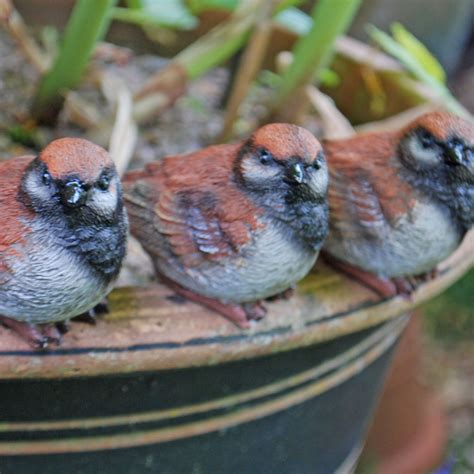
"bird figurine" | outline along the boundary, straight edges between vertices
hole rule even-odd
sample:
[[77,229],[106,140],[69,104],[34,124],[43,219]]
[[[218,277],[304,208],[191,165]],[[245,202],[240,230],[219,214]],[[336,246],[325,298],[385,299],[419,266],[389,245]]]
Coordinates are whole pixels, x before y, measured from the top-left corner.
[[330,188],[328,194],[330,210],[330,232],[324,248],[324,255],[329,257],[332,264],[364,283],[384,298],[399,294],[410,295],[420,283],[434,277],[438,263],[450,255],[458,246],[474,222],[474,124],[445,112],[438,111],[424,114],[398,131],[359,134],[351,138],[340,140],[328,140],[323,143],[327,158],[330,177]]
[[290,124],[270,124],[259,129],[247,140],[234,144],[215,145],[187,155],[169,156],[150,164],[144,169],[127,173],[124,178],[124,192],[132,233],[151,257],[158,276],[179,295],[208,307],[226,317],[242,328],[249,328],[251,320],[261,319],[267,312],[261,300],[275,295],[283,294],[311,270],[328,230],[327,186],[328,182],[327,167],[320,143],[305,129]]
[[120,269],[126,246],[128,224],[122,196],[121,184],[113,162],[104,149],[86,140],[75,138],[63,138],[51,142],[37,157],[23,156],[0,162],[0,214],[2,218],[0,237],[0,321],[18,333],[35,347],[45,348],[49,343],[60,343],[60,333],[54,323],[65,321],[89,310],[101,302],[111,289]]

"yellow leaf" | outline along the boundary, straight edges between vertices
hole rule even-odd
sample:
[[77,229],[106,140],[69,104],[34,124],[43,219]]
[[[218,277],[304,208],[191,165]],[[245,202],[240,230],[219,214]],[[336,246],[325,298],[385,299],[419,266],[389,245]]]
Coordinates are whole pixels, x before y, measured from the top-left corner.
[[438,61],[426,47],[423,43],[422,43],[403,26],[399,23],[393,23],[391,26],[392,35],[397,42],[418,61],[421,67],[431,76],[439,82],[444,84],[446,81],[446,75],[442,67]]

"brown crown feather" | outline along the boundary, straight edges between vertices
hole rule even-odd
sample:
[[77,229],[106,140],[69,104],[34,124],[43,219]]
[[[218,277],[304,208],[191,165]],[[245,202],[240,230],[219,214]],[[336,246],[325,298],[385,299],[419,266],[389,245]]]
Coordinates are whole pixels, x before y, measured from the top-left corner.
[[284,161],[299,155],[306,163],[310,163],[316,159],[318,153],[322,151],[321,145],[311,133],[305,129],[294,125],[281,123],[273,123],[260,128],[251,136],[249,142],[256,148],[263,148],[270,152],[277,160]]
[[76,176],[84,182],[93,182],[99,177],[102,170],[113,165],[111,158],[103,148],[87,140],[76,138],[64,138],[52,141],[40,154],[39,158],[47,167],[49,172],[54,179],[62,179],[69,176]]

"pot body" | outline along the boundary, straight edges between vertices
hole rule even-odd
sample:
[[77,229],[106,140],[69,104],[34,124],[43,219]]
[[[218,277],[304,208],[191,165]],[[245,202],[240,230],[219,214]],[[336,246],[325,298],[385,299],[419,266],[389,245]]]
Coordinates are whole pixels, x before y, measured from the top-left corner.
[[235,472],[250,473],[313,473],[347,472],[354,466],[398,336],[404,323],[402,317],[375,327],[327,342],[251,359],[246,359],[215,365],[141,373],[78,378],[33,380],[21,379],[0,381],[1,406],[0,411],[0,469],[1,473],[129,473],[140,472],[185,473]]

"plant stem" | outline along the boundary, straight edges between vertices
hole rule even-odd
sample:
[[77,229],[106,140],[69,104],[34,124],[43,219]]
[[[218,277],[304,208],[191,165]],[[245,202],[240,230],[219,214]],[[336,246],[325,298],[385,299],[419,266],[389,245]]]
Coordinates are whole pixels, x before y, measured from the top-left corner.
[[0,0],[0,21],[5,27],[12,37],[16,42],[26,57],[40,74],[44,73],[48,67],[49,58],[36,42],[30,34],[22,18],[18,12],[14,7],[11,0]]
[[[248,39],[263,0],[241,0],[239,7],[235,10],[230,18],[219,24],[206,34],[201,37],[173,58],[168,65],[152,76],[135,95],[135,110],[134,115],[137,122],[142,123],[157,115],[163,110],[171,105],[177,98],[177,90],[184,92],[186,83],[198,77],[210,69],[226,61],[242,47]],[[296,2],[296,0],[274,0],[275,12],[280,11],[283,5]]]
[[244,0],[229,19],[218,25],[181,52],[168,64],[149,79],[135,95],[134,117],[141,124],[171,105],[185,90],[186,83],[225,61],[239,50],[245,43],[255,22],[255,16],[262,1]]
[[129,9],[138,9],[142,8],[142,1],[140,0],[126,0],[126,4]]
[[245,0],[229,19],[217,26],[208,33],[197,40],[189,47],[184,50],[175,57],[175,61],[179,63],[187,72],[189,78],[193,79],[201,75],[208,70],[220,64],[231,56],[244,44],[247,39],[260,5],[261,1],[253,1]]
[[301,38],[294,47],[294,59],[291,65],[284,74],[273,105],[273,116],[291,121],[298,116],[302,105],[306,103],[302,98],[302,89],[305,84],[313,81],[329,63],[334,53],[334,41],[347,30],[362,0],[319,0],[312,12],[313,24],[308,34]]
[[51,123],[55,121],[64,100],[63,95],[65,90],[75,87],[79,82],[95,45],[103,36],[107,30],[110,19],[109,12],[118,0],[78,0],[76,4],[66,27],[62,44],[58,55],[50,71],[43,77],[33,104],[32,113],[37,120],[44,123]]
[[264,0],[255,19],[255,28],[242,56],[230,97],[227,104],[223,127],[217,142],[224,142],[228,140],[232,134],[233,125],[238,113],[239,107],[247,94],[251,84],[261,66],[269,42],[272,26],[272,16],[274,8],[274,4],[273,0]]

